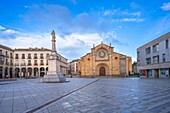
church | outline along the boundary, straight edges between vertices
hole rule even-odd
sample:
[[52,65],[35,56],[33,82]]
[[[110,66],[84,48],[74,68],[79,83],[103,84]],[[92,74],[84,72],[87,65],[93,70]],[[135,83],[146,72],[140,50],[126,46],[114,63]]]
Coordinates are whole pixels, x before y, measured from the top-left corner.
[[125,55],[115,52],[114,51],[114,47],[112,47],[110,43],[110,46],[102,43],[95,47],[94,44],[92,49],[91,47],[91,53],[87,53],[85,56],[81,57],[81,58],[78,63],[78,71],[81,77],[87,77],[104,76],[126,76],[130,74],[132,69],[132,61],[131,57],[129,57]]

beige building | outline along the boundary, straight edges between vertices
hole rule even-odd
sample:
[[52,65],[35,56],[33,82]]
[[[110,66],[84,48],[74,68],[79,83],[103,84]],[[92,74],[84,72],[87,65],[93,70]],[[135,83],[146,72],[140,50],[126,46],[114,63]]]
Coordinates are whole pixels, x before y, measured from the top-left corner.
[[[15,49],[14,52],[15,59],[14,57],[15,75],[17,77],[22,77],[29,76],[40,77],[46,75],[46,74],[48,70],[48,61],[47,59],[50,54],[51,54],[51,50],[44,48],[31,48],[27,49]],[[60,55],[59,54],[60,58],[60,69],[62,72],[60,73],[66,74],[67,63],[67,59],[66,59]]]
[[79,74],[78,71],[78,65],[79,59],[77,59],[70,62],[70,74],[73,75],[78,75]]
[[114,52],[114,48],[110,46],[109,46],[105,44],[101,43],[101,44],[95,47],[94,45],[92,49],[91,47],[91,53],[87,53],[85,56],[81,57],[81,58],[78,64],[79,72],[80,76],[87,76],[85,77],[92,76],[106,76],[104,75],[111,76],[118,76],[122,75],[123,76],[127,75],[131,72],[132,68],[132,62],[131,57],[129,57],[125,55],[118,53]]
[[[38,48],[16,49],[12,50],[11,48],[1,45],[0,46],[0,78],[4,78],[23,77],[40,77],[46,75],[48,70],[48,60],[47,60],[50,54],[52,54],[53,51],[49,49],[43,48]],[[59,60],[59,64],[60,70],[59,68],[61,74],[66,74],[67,72],[68,66],[67,59],[62,56],[55,51],[56,54]]]
[[13,70],[13,60],[14,62],[13,55],[13,50],[11,48],[4,46],[0,44],[0,78],[7,78],[12,77],[10,78],[14,77]]

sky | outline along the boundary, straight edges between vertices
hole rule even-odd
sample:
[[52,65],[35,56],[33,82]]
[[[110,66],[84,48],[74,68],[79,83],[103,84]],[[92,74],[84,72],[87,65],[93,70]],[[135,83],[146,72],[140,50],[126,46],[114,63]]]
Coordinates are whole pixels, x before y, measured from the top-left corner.
[[143,45],[148,42],[153,40],[166,33],[170,32],[170,0],[103,0],[17,0],[13,1],[5,0],[1,0],[0,5],[0,44],[10,47],[14,49],[16,48],[43,47],[51,49],[51,32],[54,30],[56,34],[56,42],[57,52],[68,59],[70,61],[80,58],[90,52],[93,44],[97,45],[102,42],[108,45],[111,43],[114,48],[114,51],[129,56],[131,56],[133,61],[136,61],[136,52],[137,48]]

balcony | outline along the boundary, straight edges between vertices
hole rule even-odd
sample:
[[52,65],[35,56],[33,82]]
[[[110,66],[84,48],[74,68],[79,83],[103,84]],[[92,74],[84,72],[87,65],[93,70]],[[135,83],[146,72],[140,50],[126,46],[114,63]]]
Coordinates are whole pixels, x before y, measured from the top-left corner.
[[4,61],[2,60],[0,60],[0,65],[4,65]]
[[44,65],[44,63],[40,63],[40,65]]
[[34,59],[38,59],[38,57],[36,56],[34,56]]
[[28,62],[28,66],[31,66],[33,64],[29,63]]
[[13,63],[10,63],[10,66],[13,66]]
[[9,62],[7,62],[4,64],[8,66],[9,64]]
[[7,54],[6,53],[5,57],[9,58],[9,55]]
[[19,66],[19,63],[15,63],[15,66]]
[[2,53],[0,53],[0,56],[6,56]]
[[34,66],[38,66],[38,63],[34,63]]
[[26,66],[26,64],[25,63],[21,63],[21,66]]
[[32,59],[31,56],[28,56],[27,60],[28,59]]
[[42,57],[41,55],[40,59],[44,59],[43,55]]
[[10,56],[11,59],[13,59],[13,56]]
[[17,57],[15,57],[15,59],[20,59]]

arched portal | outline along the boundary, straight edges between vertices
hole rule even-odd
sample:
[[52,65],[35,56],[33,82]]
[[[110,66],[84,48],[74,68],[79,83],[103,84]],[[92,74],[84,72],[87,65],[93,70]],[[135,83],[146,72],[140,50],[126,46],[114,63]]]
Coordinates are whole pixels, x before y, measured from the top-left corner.
[[18,79],[20,76],[20,69],[19,68],[15,68],[15,75]]
[[40,77],[43,77],[45,74],[45,70],[42,66],[40,69]]
[[101,76],[105,76],[106,75],[106,71],[104,67],[100,67],[99,74]]
[[28,70],[28,76],[31,77],[32,75],[32,68],[29,67]]
[[99,64],[95,67],[95,73],[94,74],[98,76],[101,76],[110,75],[109,71],[110,72],[109,70],[109,66],[108,65],[104,63],[101,63]]

